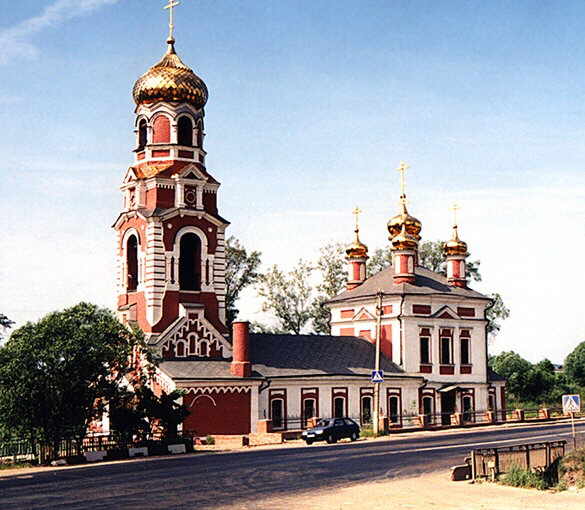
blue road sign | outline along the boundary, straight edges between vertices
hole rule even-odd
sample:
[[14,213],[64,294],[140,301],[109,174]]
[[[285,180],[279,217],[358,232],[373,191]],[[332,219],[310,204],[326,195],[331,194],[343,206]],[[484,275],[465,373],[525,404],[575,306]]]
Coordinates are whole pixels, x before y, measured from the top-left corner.
[[371,382],[374,383],[380,383],[384,382],[384,375],[382,370],[377,371],[373,370],[371,376]]
[[580,412],[580,395],[562,395],[563,412],[566,414],[572,413],[576,413]]

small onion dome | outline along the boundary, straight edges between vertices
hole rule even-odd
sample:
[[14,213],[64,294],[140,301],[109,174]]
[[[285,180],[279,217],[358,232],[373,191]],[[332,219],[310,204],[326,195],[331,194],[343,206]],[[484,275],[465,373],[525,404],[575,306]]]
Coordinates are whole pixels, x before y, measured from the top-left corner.
[[401,250],[418,250],[418,241],[420,240],[420,236],[414,235],[408,232],[406,223],[403,223],[400,231],[398,234],[391,238],[392,245],[392,249],[396,251]]
[[416,238],[417,242],[421,239],[420,234],[422,227],[421,222],[417,219],[409,214],[404,203],[401,204],[402,212],[390,219],[387,225],[390,234],[389,239],[392,241],[394,237],[395,237],[401,233],[403,226],[405,229],[407,234]]
[[453,228],[453,234],[451,240],[445,243],[444,252],[446,256],[452,256],[456,255],[463,256],[467,256],[467,243],[459,239],[457,226],[455,225]]
[[204,82],[187,66],[181,60],[175,51],[174,42],[172,38],[167,41],[168,49],[162,60],[152,67],[142,76],[136,82],[133,89],[133,97],[136,104],[151,103],[160,101],[169,102],[187,102],[199,109],[205,106],[208,98],[208,91]]
[[347,247],[346,252],[348,259],[360,259],[368,257],[368,247],[360,241],[359,236],[359,229],[356,228],[355,233],[355,239],[353,243]]

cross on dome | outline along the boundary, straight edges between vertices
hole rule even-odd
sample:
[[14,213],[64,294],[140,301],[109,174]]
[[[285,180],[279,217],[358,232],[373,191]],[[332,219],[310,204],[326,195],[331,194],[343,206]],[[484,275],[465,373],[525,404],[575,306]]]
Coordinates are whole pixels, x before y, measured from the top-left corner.
[[174,8],[180,5],[181,2],[178,0],[168,0],[169,4],[164,7],[165,10],[169,10],[169,40],[174,42]]
[[457,227],[458,221],[457,222],[458,217],[458,212],[461,208],[461,206],[457,203],[455,202],[450,208],[450,209],[453,213],[453,225]]
[[404,203],[406,196],[405,190],[406,188],[406,182],[405,175],[406,171],[410,168],[410,166],[404,162],[400,162],[400,166],[396,169],[400,174],[400,187],[401,193],[400,197],[402,202]]
[[356,231],[359,231],[359,215],[363,212],[357,205],[356,207],[352,213],[354,214],[355,218],[355,225]]

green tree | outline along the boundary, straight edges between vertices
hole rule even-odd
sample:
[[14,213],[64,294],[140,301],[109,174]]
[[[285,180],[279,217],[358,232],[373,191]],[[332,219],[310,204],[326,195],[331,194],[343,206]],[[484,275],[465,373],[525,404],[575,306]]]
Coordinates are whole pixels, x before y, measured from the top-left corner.
[[272,312],[277,320],[279,330],[288,333],[300,334],[311,317],[311,300],[312,288],[309,281],[313,270],[312,266],[301,259],[293,270],[285,274],[275,265],[260,278],[258,292],[264,299],[262,310],[266,312]]
[[585,342],[581,342],[566,358],[564,364],[564,371],[569,381],[580,386],[585,386]]
[[374,275],[392,265],[392,253],[389,247],[385,249],[380,248],[376,249],[370,257],[367,262],[366,268],[368,277]]
[[487,308],[485,314],[487,321],[487,334],[494,336],[501,330],[501,322],[510,316],[510,310],[506,307],[500,294],[498,293],[492,293],[488,295],[492,299],[492,303]]
[[15,331],[0,351],[0,424],[14,433],[34,437],[53,445],[54,451],[61,440],[68,436],[83,437],[89,424],[104,408],[98,403],[108,401],[118,392],[120,382],[132,368],[129,362],[133,348],[140,343],[140,337],[123,326],[110,311],[87,303],[82,303],[63,311],[51,313],[35,323],[28,323]]
[[[439,273],[445,276],[447,275],[446,260],[444,253],[445,241],[424,241],[419,248],[419,261],[420,265],[435,272]],[[479,260],[466,262],[466,271],[470,279],[474,281],[483,281],[479,270],[480,262]]]
[[529,396],[526,390],[530,371],[532,370],[532,364],[513,351],[503,352],[490,358],[489,363],[492,369],[507,379],[507,386],[508,392],[512,394],[517,400],[526,400]]
[[3,334],[5,330],[11,328],[14,323],[13,321],[9,319],[6,315],[0,313],[0,342],[3,338]]
[[329,308],[324,304],[339,293],[345,288],[347,281],[347,274],[346,263],[344,255],[344,246],[339,243],[325,245],[320,251],[320,256],[316,263],[316,268],[320,275],[320,282],[316,287],[317,294],[312,303],[310,311],[313,331],[318,334],[331,334],[331,329],[330,323],[331,319],[331,314]]
[[237,239],[232,236],[226,241],[226,310],[227,326],[230,328],[232,323],[238,315],[239,311],[236,307],[236,303],[242,291],[248,286],[257,282],[261,275],[258,270],[261,263],[261,253],[257,251],[248,252]]

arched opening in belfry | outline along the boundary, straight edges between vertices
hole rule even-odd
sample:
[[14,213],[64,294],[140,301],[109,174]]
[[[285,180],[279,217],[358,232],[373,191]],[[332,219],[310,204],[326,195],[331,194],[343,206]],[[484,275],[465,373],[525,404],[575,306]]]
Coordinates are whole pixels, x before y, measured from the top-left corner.
[[164,115],[160,115],[154,120],[153,127],[153,143],[170,143],[170,122],[168,118]]
[[127,277],[127,291],[134,291],[137,289],[139,281],[138,280],[138,241],[136,235],[132,235],[128,238],[126,247]]
[[193,145],[193,123],[189,117],[184,116],[179,119],[178,124],[178,144],[180,145],[192,147]]
[[138,149],[139,151],[144,149],[147,143],[147,123],[145,119],[143,119],[139,122],[138,135]]
[[203,123],[200,119],[197,124],[197,146],[198,148],[202,148],[203,142]]
[[192,233],[187,233],[181,237],[180,244],[179,273],[179,282],[181,290],[192,290],[190,291],[200,290],[201,282],[201,242],[198,236]]

